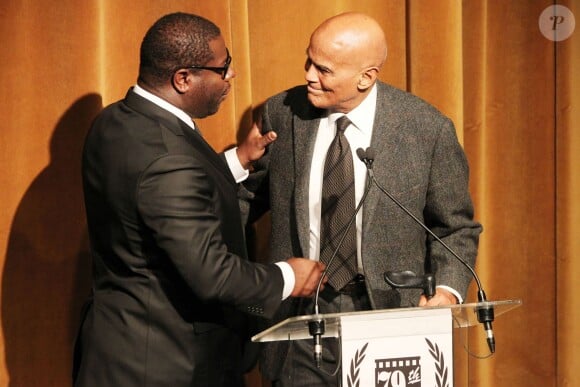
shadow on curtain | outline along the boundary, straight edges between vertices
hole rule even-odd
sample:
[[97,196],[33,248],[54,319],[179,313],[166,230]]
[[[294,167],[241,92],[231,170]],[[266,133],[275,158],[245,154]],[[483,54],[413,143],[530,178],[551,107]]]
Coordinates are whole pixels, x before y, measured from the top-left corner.
[[63,381],[70,380],[70,367],[72,355],[72,346],[79,319],[81,304],[87,297],[90,281],[90,262],[86,227],[84,213],[80,167],[83,140],[92,120],[102,108],[101,96],[94,94],[88,94],[76,100],[62,116],[54,130],[50,145],[51,160],[48,166],[39,173],[25,193],[17,209],[10,232],[2,283],[2,310],[6,357],[6,364],[10,377],[10,386],[62,385]]

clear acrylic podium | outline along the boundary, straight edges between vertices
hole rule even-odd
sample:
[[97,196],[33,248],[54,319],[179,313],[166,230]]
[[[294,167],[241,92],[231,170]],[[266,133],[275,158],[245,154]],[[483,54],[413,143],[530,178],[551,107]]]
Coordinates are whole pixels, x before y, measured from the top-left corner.
[[521,300],[507,300],[472,303],[440,307],[420,307],[391,309],[344,313],[303,315],[287,319],[253,336],[252,341],[259,342],[312,339],[308,325],[312,321],[323,321],[325,328],[323,338],[335,338],[340,340],[342,352],[342,387],[368,386],[401,387],[405,386],[422,387],[454,387],[454,372],[453,327],[459,330],[480,324],[477,318],[477,311],[482,308],[493,308],[495,318],[521,305]]

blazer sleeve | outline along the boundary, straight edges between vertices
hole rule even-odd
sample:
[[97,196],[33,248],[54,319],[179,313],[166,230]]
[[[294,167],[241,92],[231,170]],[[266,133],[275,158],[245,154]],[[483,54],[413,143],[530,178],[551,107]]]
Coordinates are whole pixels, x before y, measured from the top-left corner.
[[[438,236],[468,264],[474,268],[477,253],[479,236],[482,230],[481,225],[473,219],[474,215],[474,210],[469,191],[469,172],[467,160],[464,151],[458,141],[454,127],[450,120],[445,118],[440,128],[433,150],[429,182],[424,213],[425,221],[432,231]],[[472,279],[470,272],[438,242],[428,236],[428,246],[429,254],[437,279],[437,284],[450,286],[459,292],[465,300],[468,287]]]

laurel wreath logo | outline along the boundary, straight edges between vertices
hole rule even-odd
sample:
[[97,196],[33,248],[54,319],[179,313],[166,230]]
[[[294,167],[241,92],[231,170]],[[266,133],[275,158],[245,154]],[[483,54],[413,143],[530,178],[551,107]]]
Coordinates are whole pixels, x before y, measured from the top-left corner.
[[[444,355],[437,344],[430,341],[429,339],[425,338],[428,346],[430,355],[435,359],[435,369],[436,387],[449,387],[449,375],[448,368],[446,365]],[[350,363],[349,372],[347,376],[347,383],[348,387],[359,387],[360,383],[359,377],[360,375],[360,367],[366,355],[365,352],[369,343],[367,342],[360,348],[356,352]]]
[[440,350],[437,344],[433,344],[429,339],[425,338],[426,341],[429,347],[429,352],[435,361],[436,369],[436,377],[437,387],[449,387],[448,380],[448,369],[445,364],[445,360],[443,354]]
[[352,360],[351,358],[349,373],[347,376],[347,381],[348,387],[359,387],[359,369],[361,364],[364,359],[366,350],[368,345],[368,341],[363,347],[356,351],[355,355]]

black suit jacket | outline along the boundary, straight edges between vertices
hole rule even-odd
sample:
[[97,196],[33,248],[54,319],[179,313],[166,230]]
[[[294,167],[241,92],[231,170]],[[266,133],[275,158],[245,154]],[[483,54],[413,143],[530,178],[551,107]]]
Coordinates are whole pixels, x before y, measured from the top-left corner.
[[237,186],[226,165],[201,136],[173,115],[130,90],[125,99],[106,108],[95,121],[87,137],[83,155],[83,180],[88,223],[94,266],[92,303],[88,306],[77,343],[76,386],[234,386],[241,383],[241,345],[247,337],[245,313],[271,316],[280,303],[283,284],[281,272],[275,265],[259,265],[247,261],[243,228],[237,196]]

